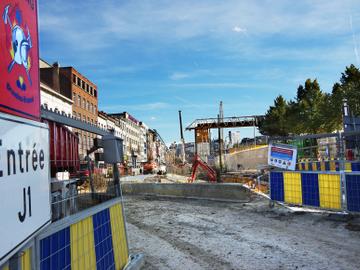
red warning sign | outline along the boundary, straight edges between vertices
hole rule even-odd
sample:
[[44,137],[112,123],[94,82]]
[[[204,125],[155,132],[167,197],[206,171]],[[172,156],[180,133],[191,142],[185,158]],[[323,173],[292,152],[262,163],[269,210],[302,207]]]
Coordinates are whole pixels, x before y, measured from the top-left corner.
[[6,0],[0,2],[0,12],[1,16],[0,29],[0,111],[19,116],[37,120],[40,118],[40,97],[39,74],[38,26],[37,15],[37,0]]

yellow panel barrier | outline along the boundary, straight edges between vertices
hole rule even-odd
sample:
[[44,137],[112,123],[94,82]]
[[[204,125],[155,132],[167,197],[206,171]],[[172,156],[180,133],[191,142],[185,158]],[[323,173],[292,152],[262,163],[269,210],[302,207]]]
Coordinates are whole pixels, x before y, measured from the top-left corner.
[[306,162],[304,164],[305,168],[304,166],[305,171],[308,171],[309,169],[309,164],[310,163]]
[[295,204],[297,204],[301,205],[302,203],[302,190],[301,177],[301,173],[289,172],[285,172],[283,173],[284,179],[284,188],[285,202]]
[[341,202],[340,181],[340,175],[324,174],[319,174],[318,176],[319,186],[320,206],[321,208],[336,209],[341,209]]
[[321,171],[326,171],[325,162],[323,161],[321,161],[320,164]]
[[345,171],[348,172],[352,172],[352,164],[349,162],[345,162]]
[[313,171],[317,171],[317,162],[312,162],[312,169]]
[[22,255],[21,258],[21,269],[24,270],[31,270],[31,248],[30,248],[26,250],[25,250]]
[[335,161],[331,161],[329,162],[330,164],[330,171],[336,171],[336,165]]
[[94,240],[93,223],[92,216],[91,216],[77,223],[70,226],[70,232],[71,254],[71,269],[73,270],[92,269],[96,270],[96,261]]
[[118,270],[122,269],[127,264],[128,258],[128,250],[126,236],[125,228],[125,224],[123,219],[123,215],[122,208],[121,204],[116,204],[110,208],[111,232],[112,230],[112,239],[114,255],[116,269]]

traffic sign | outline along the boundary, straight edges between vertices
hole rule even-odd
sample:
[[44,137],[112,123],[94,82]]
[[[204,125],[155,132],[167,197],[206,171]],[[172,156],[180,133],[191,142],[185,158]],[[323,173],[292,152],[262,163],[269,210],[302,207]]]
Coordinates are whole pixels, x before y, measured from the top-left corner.
[[51,221],[49,177],[49,130],[46,124],[9,115],[0,113],[0,222],[0,265],[38,231]]

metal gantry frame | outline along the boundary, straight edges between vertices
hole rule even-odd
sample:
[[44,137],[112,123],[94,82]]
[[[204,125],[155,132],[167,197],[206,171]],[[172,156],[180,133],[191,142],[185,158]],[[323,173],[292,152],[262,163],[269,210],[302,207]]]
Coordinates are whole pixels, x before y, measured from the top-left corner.
[[247,127],[250,127],[257,126],[260,121],[264,116],[262,115],[255,115],[251,116],[228,117],[226,117],[222,118],[220,122],[216,116],[216,118],[212,118],[198,119],[194,120],[190,125],[186,127],[186,130],[202,129],[223,128]]
[[92,133],[103,136],[108,135],[113,135],[113,133],[108,131],[104,129],[99,128],[98,126],[78,119],[74,117],[69,116],[63,113],[59,113],[54,111],[50,109],[48,109],[43,106],[41,106],[41,118],[44,119],[52,121],[68,126],[86,131]]

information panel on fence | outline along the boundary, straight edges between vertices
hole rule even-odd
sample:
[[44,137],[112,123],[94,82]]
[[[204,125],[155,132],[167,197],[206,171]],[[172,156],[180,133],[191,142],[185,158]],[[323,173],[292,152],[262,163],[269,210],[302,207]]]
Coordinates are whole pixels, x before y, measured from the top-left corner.
[[49,195],[49,133],[48,128],[45,124],[34,121],[0,113],[0,211],[1,215],[0,228],[0,265],[12,251],[28,240],[32,235],[45,225],[50,222],[51,217]]
[[269,145],[268,158],[268,165],[274,166],[279,168],[291,170],[295,170],[296,164],[297,154],[297,150],[296,146],[289,145],[283,144],[275,144],[273,143]]

